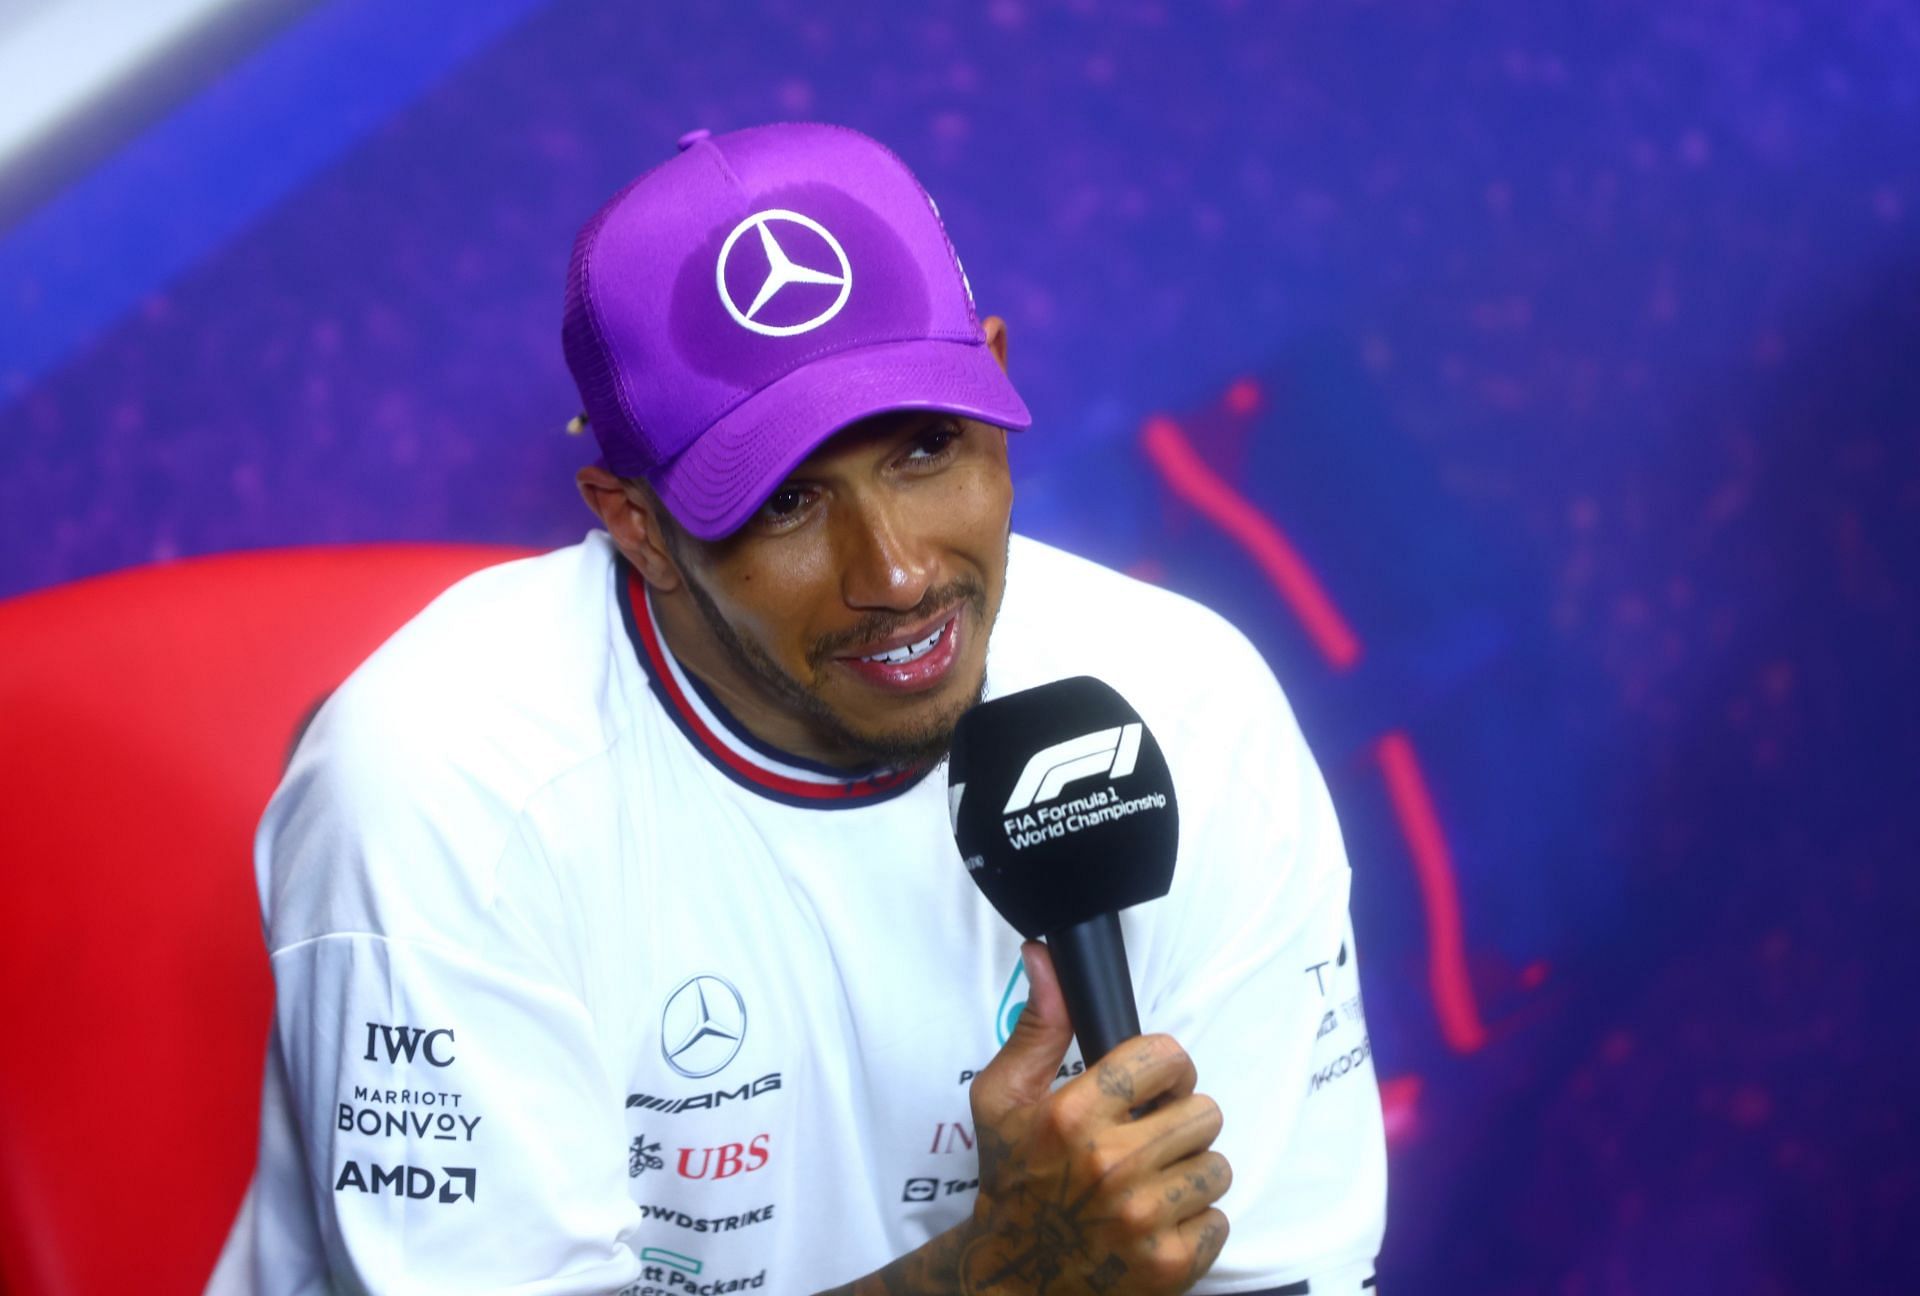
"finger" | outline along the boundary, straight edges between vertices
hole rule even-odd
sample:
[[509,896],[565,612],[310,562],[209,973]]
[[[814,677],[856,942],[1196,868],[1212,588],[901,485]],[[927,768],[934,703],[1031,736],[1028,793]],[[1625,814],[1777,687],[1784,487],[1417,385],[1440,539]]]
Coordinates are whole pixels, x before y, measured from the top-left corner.
[[1029,984],[1028,999],[1005,1045],[976,1077],[971,1092],[977,1119],[995,1124],[1013,1109],[1042,1101],[1049,1095],[1072,1040],[1072,1031],[1058,979],[1044,945],[1030,940],[1021,947]]
[[1210,1270],[1218,1259],[1230,1232],[1230,1222],[1224,1213],[1216,1207],[1181,1222],[1176,1231],[1177,1235],[1190,1251],[1193,1258],[1187,1281],[1196,1281]]
[[1189,1055],[1170,1035],[1146,1035],[1122,1042],[1061,1091],[1062,1097],[1088,1117],[1101,1122],[1119,1121],[1133,1111],[1191,1095],[1197,1082],[1197,1074]]
[[1222,1117],[1216,1102],[1205,1096],[1194,1094],[1172,1102],[1143,1118],[1110,1128],[1099,1136],[1096,1148],[1089,1152],[1095,1173],[1105,1177],[1120,1176],[1124,1179],[1144,1180],[1207,1152],[1222,1129]]
[[1204,1151],[1188,1157],[1161,1171],[1134,1191],[1148,1193],[1170,1223],[1184,1222],[1206,1212],[1225,1195],[1232,1183],[1231,1167],[1224,1155],[1211,1151]]

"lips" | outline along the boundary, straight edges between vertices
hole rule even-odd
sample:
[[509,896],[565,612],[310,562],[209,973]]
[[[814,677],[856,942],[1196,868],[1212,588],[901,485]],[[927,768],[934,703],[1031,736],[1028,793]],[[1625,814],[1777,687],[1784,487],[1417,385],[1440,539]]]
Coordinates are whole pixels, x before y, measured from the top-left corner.
[[959,642],[963,634],[961,608],[957,607],[937,618],[872,645],[864,645],[861,654],[840,656],[835,660],[864,682],[892,692],[917,692],[933,687],[944,679],[958,657]]
[[905,629],[888,638],[859,646],[852,650],[839,654],[840,659],[847,660],[880,656],[915,644],[938,632],[958,611],[958,607],[950,607],[929,618]]

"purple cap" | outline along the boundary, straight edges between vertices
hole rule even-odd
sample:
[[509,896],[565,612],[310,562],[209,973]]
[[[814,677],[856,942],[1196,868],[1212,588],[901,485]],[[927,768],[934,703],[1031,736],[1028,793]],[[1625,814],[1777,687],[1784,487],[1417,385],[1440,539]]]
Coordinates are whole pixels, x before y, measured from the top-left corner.
[[719,539],[744,523],[800,461],[836,431],[870,415],[906,407],[945,411],[1011,428],[1027,428],[1031,415],[987,346],[967,279],[931,198],[900,159],[878,142],[845,126],[784,122],[720,135],[695,130],[680,139],[680,152],[624,188],[584,226],[576,240],[566,290],[563,348],[608,469],[650,481],[681,526],[702,539]]

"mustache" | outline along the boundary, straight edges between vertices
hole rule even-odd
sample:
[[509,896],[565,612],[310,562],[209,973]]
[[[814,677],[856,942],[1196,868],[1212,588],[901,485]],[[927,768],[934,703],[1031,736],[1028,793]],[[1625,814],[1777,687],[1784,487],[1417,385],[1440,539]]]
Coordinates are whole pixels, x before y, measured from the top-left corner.
[[983,622],[986,611],[985,590],[976,582],[968,579],[958,579],[931,589],[914,608],[901,612],[873,612],[851,627],[818,639],[808,653],[809,664],[816,669],[848,649],[887,638],[930,617],[937,612],[963,603],[972,608]]

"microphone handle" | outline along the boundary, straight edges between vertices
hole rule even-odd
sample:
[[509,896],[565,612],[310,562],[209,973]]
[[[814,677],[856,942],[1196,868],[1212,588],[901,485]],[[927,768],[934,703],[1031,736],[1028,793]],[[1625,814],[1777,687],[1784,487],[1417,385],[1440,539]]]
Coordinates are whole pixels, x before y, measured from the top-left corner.
[[1141,1032],[1118,914],[1109,912],[1045,936],[1083,1059],[1089,1068],[1119,1044]]

